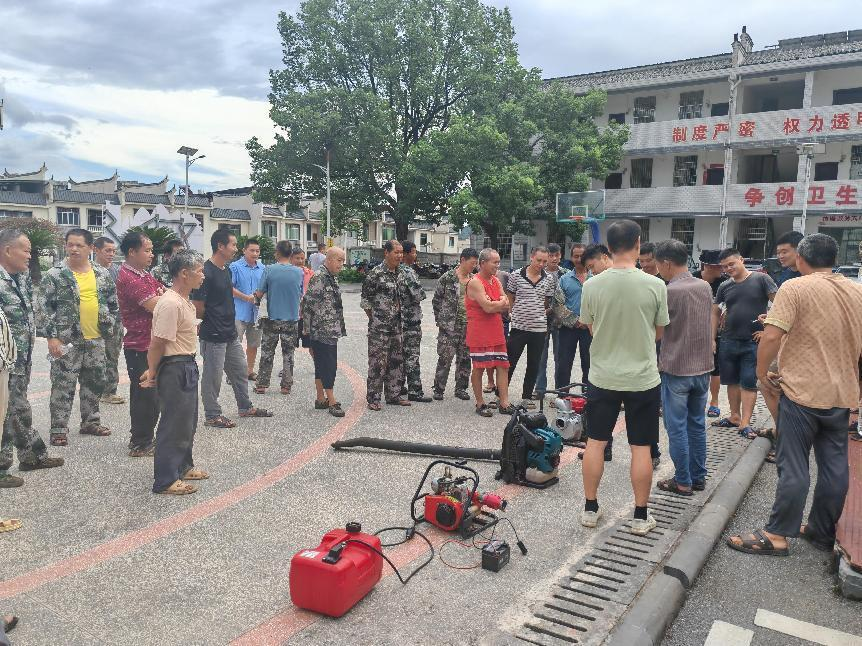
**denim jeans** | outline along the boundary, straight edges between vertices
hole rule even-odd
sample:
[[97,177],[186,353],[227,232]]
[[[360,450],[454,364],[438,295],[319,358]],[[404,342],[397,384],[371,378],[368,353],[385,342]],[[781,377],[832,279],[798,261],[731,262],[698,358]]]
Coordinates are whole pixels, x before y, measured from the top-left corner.
[[549,346],[552,342],[555,365],[559,359],[559,330],[551,330],[546,338],[542,355],[540,360],[538,376],[536,381],[535,390],[538,392],[544,392],[547,388],[547,367],[549,350]]
[[704,481],[707,474],[705,465],[706,451],[705,409],[709,392],[709,374],[685,377],[661,372],[661,384],[664,425],[668,435],[670,455],[675,467],[675,480],[681,486],[690,487],[694,481]]

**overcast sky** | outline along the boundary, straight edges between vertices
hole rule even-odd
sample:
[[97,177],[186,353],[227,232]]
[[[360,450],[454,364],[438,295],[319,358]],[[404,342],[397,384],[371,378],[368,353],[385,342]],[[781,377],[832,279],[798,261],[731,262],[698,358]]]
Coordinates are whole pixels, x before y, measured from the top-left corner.
[[[94,179],[110,176],[116,168],[124,179],[152,181],[169,174],[171,182],[182,183],[183,162],[175,152],[181,144],[199,148],[207,157],[193,166],[190,181],[193,188],[214,189],[249,185],[249,164],[243,143],[255,134],[267,141],[273,133],[266,99],[269,69],[281,65],[281,46],[276,27],[277,11],[295,11],[299,0],[183,0],[4,0],[0,14],[3,26],[0,50],[0,98],[5,98],[5,129],[0,132],[0,167],[13,172],[31,171],[46,162],[55,179]],[[487,0],[496,7],[510,6],[523,65],[541,68],[546,78],[728,52],[733,34],[745,24],[758,49],[787,37],[862,28],[862,18],[856,19],[853,0],[749,0],[693,5],[666,0],[605,2],[598,0]]]

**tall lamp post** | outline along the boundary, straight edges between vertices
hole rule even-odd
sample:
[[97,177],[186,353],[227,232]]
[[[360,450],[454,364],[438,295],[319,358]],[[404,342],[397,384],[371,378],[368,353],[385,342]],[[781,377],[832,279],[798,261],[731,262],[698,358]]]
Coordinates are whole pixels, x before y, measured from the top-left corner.
[[[182,146],[178,149],[177,153],[185,156],[185,175],[184,198],[184,210],[182,219],[184,224],[188,216],[189,177],[189,167],[197,160],[205,158],[206,154],[195,157],[199,150],[186,146]],[[157,213],[156,222],[156,227],[160,226]]]
[[310,164],[325,172],[326,178],[326,232],[327,246],[331,246],[331,187],[330,164],[330,151],[328,147],[326,149],[326,167],[316,164]]

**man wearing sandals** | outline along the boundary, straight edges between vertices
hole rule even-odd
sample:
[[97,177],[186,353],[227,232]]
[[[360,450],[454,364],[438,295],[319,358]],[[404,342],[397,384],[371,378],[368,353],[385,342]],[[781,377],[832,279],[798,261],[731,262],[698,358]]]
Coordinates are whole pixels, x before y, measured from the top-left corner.
[[[823,234],[812,234],[799,241],[797,267],[803,276],[783,284],[766,319],[758,350],[757,375],[763,387],[779,396],[779,415],[781,427],[777,447],[778,483],[770,517],[764,529],[731,537],[726,541],[731,548],[747,553],[783,556],[789,554],[787,538],[801,536],[818,549],[832,552],[835,538],[835,526],[843,510],[849,479],[847,426],[850,411],[859,401],[858,361],[862,353],[862,287],[840,274],[831,273],[839,250],[835,239]],[[809,456],[813,446],[817,467],[817,479],[807,524],[800,526],[809,489]],[[768,368],[778,356],[778,376],[770,375]]]
[[80,384],[81,435],[108,436],[112,432],[100,422],[99,401],[104,389],[106,357],[105,350],[105,339],[112,338],[119,315],[119,309],[115,286],[107,270],[90,262],[89,257],[93,250],[93,236],[87,229],[74,228],[65,233],[66,258],[61,266],[51,268],[43,277],[40,287],[41,336],[47,338],[49,354],[52,358],[50,410],[51,414],[51,444],[57,446],[67,445],[68,423],[75,395],[76,386]]
[[679,240],[665,240],[655,246],[655,260],[661,279],[668,281],[667,298],[670,321],[663,334],[659,363],[661,380],[664,424],[668,435],[670,454],[675,467],[675,477],[657,483],[660,489],[684,496],[691,496],[693,488],[699,490],[705,488],[706,470],[706,451],[705,410],[709,389],[710,373],[713,367],[713,340],[710,336],[711,324],[712,290],[707,282],[693,277],[688,270],[688,249]]
[[228,264],[235,256],[237,251],[236,236],[227,229],[217,229],[211,236],[212,257],[204,263],[204,284],[193,291],[190,296],[201,322],[199,333],[201,354],[203,359],[203,370],[201,387],[206,426],[221,428],[232,428],[237,425],[223,414],[218,400],[223,372],[227,375],[238,405],[240,417],[273,417],[269,410],[253,407],[248,392],[248,377],[250,370],[245,353],[239,340],[235,320],[234,286]]
[[0,373],[2,380],[8,373],[8,398],[3,398],[0,417],[5,418],[0,451],[0,488],[21,486],[25,483],[21,477],[9,475],[8,470],[13,464],[13,446],[17,450],[20,471],[63,466],[63,458],[52,458],[47,456],[47,448],[39,433],[33,428],[31,407],[27,395],[32,365],[32,352],[35,339],[35,324],[32,303],[32,285],[29,280],[28,269],[31,256],[31,245],[29,239],[20,231],[7,229],[0,232],[0,316],[8,325],[8,339],[12,343],[5,353],[8,372]]
[[148,368],[140,377],[142,388],[157,388],[160,416],[155,443],[153,492],[157,494],[184,495],[196,492],[197,486],[184,482],[209,479],[208,473],[194,467],[193,446],[198,417],[198,389],[199,375],[195,357],[197,343],[195,306],[188,300],[191,290],[199,288],[204,281],[203,264],[200,257],[193,251],[181,251],[173,256],[168,263],[173,285],[158,300],[153,311],[151,341],[147,356]]

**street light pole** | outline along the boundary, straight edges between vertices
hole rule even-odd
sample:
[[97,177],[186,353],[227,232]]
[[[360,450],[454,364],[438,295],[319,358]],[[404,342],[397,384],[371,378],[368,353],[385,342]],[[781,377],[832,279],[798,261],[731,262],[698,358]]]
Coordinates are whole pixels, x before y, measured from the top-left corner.
[[[189,182],[189,167],[197,160],[205,158],[206,155],[193,156],[197,154],[198,150],[187,146],[181,146],[177,152],[185,157],[185,174],[184,197],[184,209],[182,219],[182,223],[184,224],[188,217]],[[159,225],[158,215],[157,215],[156,224],[157,228]]]
[[330,152],[328,147],[326,150],[326,171],[327,193],[327,216],[326,229],[327,247],[331,246],[331,191],[330,168]]

